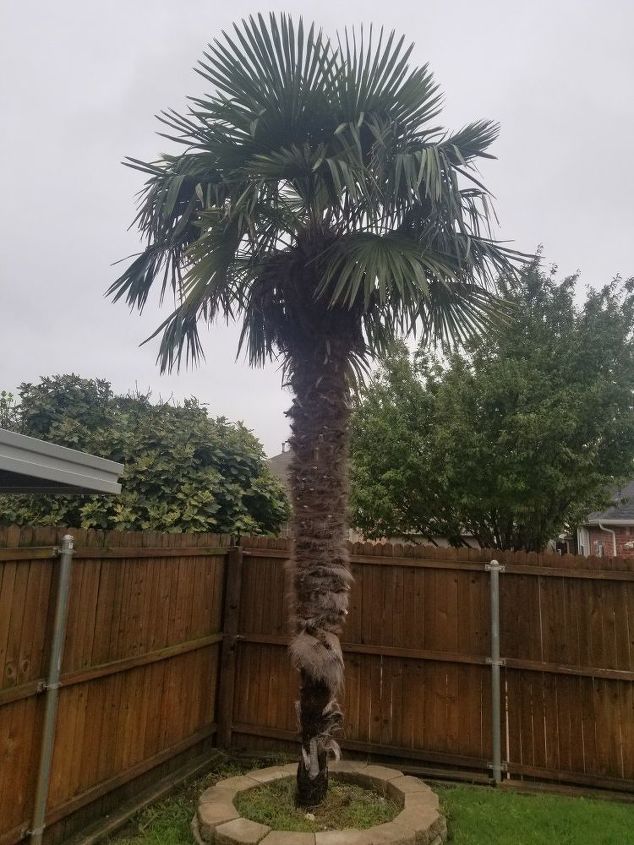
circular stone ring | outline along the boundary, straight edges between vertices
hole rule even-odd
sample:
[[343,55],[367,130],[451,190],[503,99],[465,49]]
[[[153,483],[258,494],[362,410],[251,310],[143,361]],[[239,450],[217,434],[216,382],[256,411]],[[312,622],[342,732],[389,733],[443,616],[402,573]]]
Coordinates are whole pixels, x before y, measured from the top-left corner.
[[308,845],[440,845],[446,840],[447,832],[446,822],[440,811],[437,795],[419,779],[403,775],[401,771],[382,766],[352,761],[340,761],[329,765],[329,775],[333,779],[375,789],[392,799],[401,809],[392,821],[362,830],[350,829],[303,833],[273,830],[269,827],[241,817],[233,802],[238,794],[270,782],[295,776],[297,764],[277,766],[251,771],[245,775],[222,780],[202,793],[192,825],[194,838],[199,845]]

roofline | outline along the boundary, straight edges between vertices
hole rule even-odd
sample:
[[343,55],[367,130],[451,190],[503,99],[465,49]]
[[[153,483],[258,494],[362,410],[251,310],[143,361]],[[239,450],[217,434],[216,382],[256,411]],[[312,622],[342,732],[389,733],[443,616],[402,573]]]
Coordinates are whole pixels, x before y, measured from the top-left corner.
[[600,526],[600,524],[622,526],[634,526],[634,518],[626,519],[618,519],[602,518],[597,520],[588,520],[581,525],[583,526]]
[[[26,477],[24,487],[28,487],[28,478],[34,478],[53,482],[51,489],[58,485],[60,492],[73,492],[68,487],[77,488],[77,492],[97,492],[118,494],[121,490],[119,478],[123,472],[123,465],[97,456],[71,449],[3,429],[0,429],[0,470]],[[40,488],[33,486],[33,492],[37,492]]]

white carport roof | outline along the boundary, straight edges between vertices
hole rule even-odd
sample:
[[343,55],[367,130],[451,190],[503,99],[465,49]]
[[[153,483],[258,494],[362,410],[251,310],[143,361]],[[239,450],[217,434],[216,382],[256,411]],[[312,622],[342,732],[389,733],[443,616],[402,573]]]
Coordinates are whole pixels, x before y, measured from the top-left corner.
[[0,493],[41,493],[45,494],[94,493],[121,493],[119,478],[123,471],[123,465],[106,459],[5,430],[0,428]]

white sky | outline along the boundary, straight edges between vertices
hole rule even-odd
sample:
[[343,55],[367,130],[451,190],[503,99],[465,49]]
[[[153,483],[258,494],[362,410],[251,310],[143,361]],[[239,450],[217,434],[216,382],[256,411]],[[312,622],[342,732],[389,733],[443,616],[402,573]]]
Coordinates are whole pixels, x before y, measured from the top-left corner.
[[[150,159],[170,145],[156,135],[155,113],[166,107],[184,108],[186,95],[202,93],[205,82],[191,70],[207,42],[237,19],[259,8],[239,0],[229,3],[163,0],[38,0],[3,0],[0,9],[0,155],[3,162],[0,255],[0,390],[62,371],[109,379],[117,391],[151,388],[156,397],[195,395],[208,404],[211,413],[243,420],[261,438],[269,454],[277,453],[288,432],[284,412],[290,401],[274,365],[261,372],[235,361],[237,329],[218,325],[206,339],[207,360],[197,369],[161,377],[155,365],[156,345],[137,346],[160,321],[156,308],[140,317],[102,298],[117,272],[110,263],[137,250],[136,234],[127,231],[142,176],[121,166],[124,155]],[[445,94],[444,124],[455,129],[476,118],[500,120],[503,131],[495,149],[500,161],[487,163],[483,176],[496,195],[502,235],[527,252],[543,242],[546,260],[557,263],[564,274],[581,269],[583,284],[601,285],[617,273],[632,275],[634,170],[631,164],[634,130],[634,4],[625,0],[530,0],[431,0],[427,2],[325,1],[313,5],[296,1],[263,7],[314,19],[328,31],[361,21],[398,29],[416,42],[415,61],[429,62]]]

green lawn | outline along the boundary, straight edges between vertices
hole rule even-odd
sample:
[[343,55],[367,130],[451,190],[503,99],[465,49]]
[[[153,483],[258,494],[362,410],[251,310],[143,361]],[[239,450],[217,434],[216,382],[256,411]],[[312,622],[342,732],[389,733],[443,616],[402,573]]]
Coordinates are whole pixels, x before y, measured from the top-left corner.
[[106,842],[118,845],[194,845],[190,826],[198,797],[204,789],[221,779],[241,774],[257,766],[257,762],[251,761],[246,763],[230,763],[224,762],[204,777],[190,781],[165,800],[157,802],[142,812],[118,835],[110,837]]
[[484,787],[436,785],[447,818],[451,845],[634,845],[634,804],[550,795],[527,795]]
[[[451,845],[634,845],[634,804],[550,795],[526,795],[480,787],[435,785],[448,818]],[[243,772],[253,766],[248,764],[225,764],[204,778],[191,782],[168,799],[154,805],[143,812],[119,835],[107,840],[114,845],[192,845],[190,826],[196,799],[202,790],[219,779]]]
[[288,777],[238,795],[235,805],[241,816],[266,825],[276,830],[315,832],[323,830],[339,830],[347,828],[364,829],[393,820],[400,810],[396,802],[376,792],[354,784],[348,784],[332,780],[324,802],[312,811],[311,818],[307,818],[306,811],[295,807],[294,800],[297,780],[293,777]]

